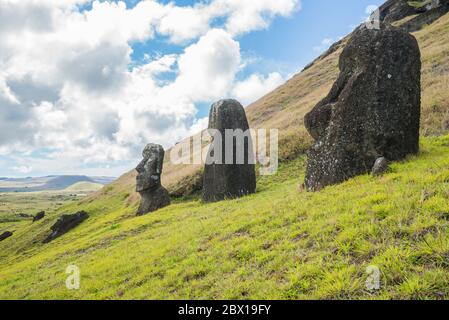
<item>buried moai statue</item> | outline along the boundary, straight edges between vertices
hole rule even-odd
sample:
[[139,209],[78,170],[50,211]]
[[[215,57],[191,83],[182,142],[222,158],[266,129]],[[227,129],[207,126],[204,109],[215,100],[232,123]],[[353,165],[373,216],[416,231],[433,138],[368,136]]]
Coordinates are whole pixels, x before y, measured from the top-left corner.
[[59,217],[55,224],[50,227],[51,232],[43,241],[43,243],[48,243],[63,235],[73,229],[79,225],[84,221],[89,218],[89,214],[85,211],[81,211],[74,214],[65,214]]
[[416,39],[410,34],[397,28],[383,24],[379,30],[370,30],[362,25],[353,34],[341,55],[339,63],[340,74],[327,97],[319,103],[305,118],[305,126],[316,142],[309,151],[305,185],[309,191],[317,191],[327,186],[342,182],[357,175],[372,172],[376,175],[381,171],[385,171],[386,162],[404,159],[409,154],[416,154],[419,149],[419,143],[421,79],[421,68],[420,51]]
[[165,152],[161,145],[153,144],[148,144],[143,151],[143,159],[136,168],[138,174],[136,180],[136,190],[141,196],[141,200],[137,215],[143,215],[152,212],[169,205],[170,203],[170,199],[168,191],[161,185],[161,177]]
[[0,241],[2,241],[12,236],[13,236],[13,232],[7,231],[6,231],[1,234],[0,235]]
[[45,216],[45,211],[40,211],[42,212],[38,212],[33,218],[33,222],[39,221],[40,220],[44,218]]
[[210,202],[241,197],[256,192],[256,179],[252,140],[249,131],[249,127],[245,111],[242,105],[237,100],[222,100],[212,105],[209,118],[209,131],[213,140],[209,150],[204,172],[203,183],[203,200]]

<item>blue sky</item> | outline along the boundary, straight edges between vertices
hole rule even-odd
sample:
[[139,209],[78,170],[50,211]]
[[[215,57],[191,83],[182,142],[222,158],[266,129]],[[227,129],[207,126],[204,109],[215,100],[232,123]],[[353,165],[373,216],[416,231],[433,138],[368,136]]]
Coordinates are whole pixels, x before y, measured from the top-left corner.
[[[289,17],[279,17],[274,20],[269,28],[248,33],[237,38],[244,54],[251,57],[258,57],[262,62],[251,65],[238,75],[241,79],[255,71],[264,73],[276,71],[286,76],[295,74],[319,55],[327,46],[322,44],[323,39],[332,39],[334,43],[341,37],[346,35],[367,16],[366,11],[367,7],[372,5],[379,6],[385,1],[379,0],[342,0],[338,1],[322,0],[302,0],[301,9],[297,10]],[[135,44],[133,58],[138,62],[146,53],[159,52],[181,53],[184,47],[171,44],[164,39],[156,39],[156,41]],[[210,104],[198,104],[198,116],[202,117],[207,116]],[[180,6],[190,6],[198,2],[188,0],[173,1]],[[137,1],[127,1],[128,5],[132,6]],[[171,1],[162,1],[166,3]]]
[[[201,2],[182,0],[172,2],[151,0],[137,1],[42,0],[38,7],[29,0],[0,4],[0,65],[4,66],[0,79],[0,121],[3,131],[0,135],[0,176],[16,177],[58,174],[119,175],[132,168],[139,162],[139,154],[146,142],[157,142],[167,147],[206,126],[209,105],[220,98],[233,97],[247,105],[284,82],[321,53],[333,42],[346,35],[367,16],[366,9],[372,5],[379,5],[384,1],[366,0],[259,0],[255,1],[213,0]],[[22,44],[11,40],[26,37]]]

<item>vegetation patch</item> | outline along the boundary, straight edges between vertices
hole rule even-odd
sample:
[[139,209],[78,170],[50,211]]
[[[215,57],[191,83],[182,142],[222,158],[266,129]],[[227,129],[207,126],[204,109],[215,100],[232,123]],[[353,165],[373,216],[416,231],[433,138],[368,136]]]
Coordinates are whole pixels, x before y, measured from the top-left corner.
[[[220,299],[445,299],[449,298],[449,233],[447,196],[449,167],[449,136],[423,139],[420,154],[393,165],[391,172],[381,177],[361,176],[336,186],[329,187],[318,193],[308,193],[299,187],[303,180],[304,157],[282,164],[277,175],[258,177],[258,193],[239,199],[207,204],[195,199],[188,199],[143,217],[135,217],[136,204],[128,207],[122,197],[127,191],[120,192],[113,188],[106,194],[89,202],[70,204],[53,212],[37,223],[26,222],[17,226],[14,236],[0,243],[0,298],[39,299],[165,299],[169,298],[198,299],[211,298]],[[89,211],[89,220],[44,247],[38,242],[61,214],[81,210]],[[66,268],[73,263],[81,269],[81,289],[70,291],[65,288]],[[368,290],[365,284],[368,266],[377,266],[381,274],[380,290]]]

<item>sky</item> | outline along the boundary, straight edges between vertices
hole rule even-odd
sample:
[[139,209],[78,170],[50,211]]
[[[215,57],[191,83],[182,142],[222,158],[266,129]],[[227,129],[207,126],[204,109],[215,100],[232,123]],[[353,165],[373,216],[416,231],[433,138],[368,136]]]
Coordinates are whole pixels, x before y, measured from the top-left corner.
[[176,1],[154,0],[101,1],[83,0],[0,0],[0,177],[18,177],[72,174],[119,176],[133,168],[140,160],[142,150],[147,143],[158,143],[168,148],[184,138],[207,127],[208,112],[212,103],[222,98],[234,98],[247,106],[282,84],[328,48],[331,44],[347,34],[367,17],[370,9],[381,4],[382,0],[210,0],[201,1],[181,0]]

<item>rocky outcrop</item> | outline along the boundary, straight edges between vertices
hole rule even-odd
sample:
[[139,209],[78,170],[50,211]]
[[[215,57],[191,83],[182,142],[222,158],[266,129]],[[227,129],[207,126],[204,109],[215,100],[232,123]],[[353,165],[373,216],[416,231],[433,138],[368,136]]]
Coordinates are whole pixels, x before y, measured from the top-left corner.
[[425,26],[431,24],[442,16],[449,12],[449,0],[440,0],[439,6],[431,7],[415,17],[407,21],[401,25],[401,28],[409,32],[413,32],[417,31],[421,29]]
[[45,211],[40,211],[42,212],[38,212],[33,218],[33,222],[39,221],[40,220],[44,218],[45,216]]
[[67,215],[62,215],[51,228],[51,233],[42,243],[48,243],[61,236],[77,226],[87,219],[89,216],[85,211],[81,211],[75,214]]
[[411,5],[411,1],[407,0],[389,0],[379,7],[380,16],[380,20],[385,23],[392,23],[408,17],[415,16],[400,27],[409,32],[413,32],[419,30],[425,25],[431,23],[449,11],[449,0],[430,0],[414,1],[414,5]]
[[[380,15],[379,20],[384,23],[391,24],[411,16],[410,20],[401,23],[400,28],[408,32],[415,32],[432,23],[444,15],[449,12],[449,0],[444,0],[434,1],[427,6],[420,8],[416,8],[410,5],[408,0],[389,0],[379,7],[379,13]],[[311,68],[316,62],[325,58],[341,48],[344,44],[347,37],[346,37],[336,42],[327,50],[312,62],[305,66],[302,71],[305,71]]]
[[143,159],[136,168],[138,174],[136,180],[136,191],[140,193],[141,197],[141,201],[138,210],[137,215],[143,215],[152,212],[169,205],[170,203],[170,197],[168,192],[161,184],[161,177],[165,152],[161,145],[153,144],[148,144],[143,151]]
[[328,96],[320,102],[305,118],[305,126],[316,142],[309,151],[305,184],[308,190],[313,191],[319,190],[326,186],[342,182],[359,174],[370,173],[377,158],[384,157],[392,161],[403,159],[406,155],[419,152],[420,100],[421,88],[420,84],[421,68],[420,53],[417,41],[413,36],[400,29],[383,24],[380,30],[370,30],[362,26],[355,31],[341,55],[339,63],[340,73]]
[[4,233],[0,234],[0,241],[2,241],[12,236],[13,234],[13,233],[9,231],[5,231],[7,232],[2,232]]
[[[209,132],[213,138],[208,154],[208,160],[205,166],[203,185],[203,201],[218,201],[231,198],[236,198],[256,192],[256,180],[254,160],[251,158],[252,146],[251,136],[237,138],[236,136],[226,136],[226,130],[234,130],[234,132],[247,133],[249,128],[245,111],[242,105],[236,100],[222,100],[212,105],[209,118]],[[238,152],[244,155],[239,162],[237,156]],[[227,145],[233,148],[226,147]]]

